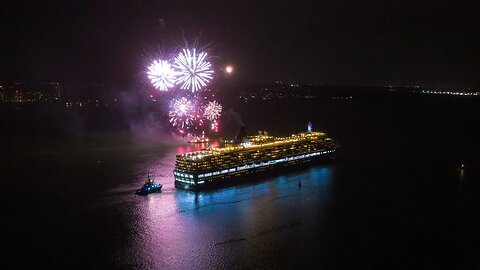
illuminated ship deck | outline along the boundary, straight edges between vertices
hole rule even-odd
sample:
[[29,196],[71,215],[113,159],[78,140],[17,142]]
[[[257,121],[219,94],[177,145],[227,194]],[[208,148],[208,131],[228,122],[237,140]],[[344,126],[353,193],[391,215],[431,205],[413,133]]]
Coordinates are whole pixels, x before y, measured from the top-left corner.
[[336,146],[331,139],[324,132],[309,132],[296,134],[286,137],[276,137],[270,136],[265,133],[247,137],[242,142],[236,143],[232,141],[223,143],[222,147],[212,147],[204,149],[200,151],[177,155],[176,163],[174,172],[175,184],[177,187],[194,190],[213,185],[227,182],[231,184],[236,178],[238,181],[241,176],[251,175],[256,173],[269,171],[275,168],[285,168],[310,163],[314,161],[330,159],[335,151]]

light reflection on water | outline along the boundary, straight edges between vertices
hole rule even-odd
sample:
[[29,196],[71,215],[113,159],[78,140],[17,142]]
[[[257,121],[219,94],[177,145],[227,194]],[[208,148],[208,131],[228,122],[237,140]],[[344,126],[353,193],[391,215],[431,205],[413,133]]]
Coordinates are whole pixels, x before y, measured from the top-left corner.
[[[334,169],[334,165],[329,164],[268,178],[253,183],[240,185],[209,191],[196,192],[174,189],[173,172],[176,154],[198,150],[204,146],[199,145],[170,148],[163,153],[155,154],[137,164],[135,168],[138,180],[132,185],[139,185],[148,170],[155,176],[155,180],[163,185],[163,192],[145,197],[133,197],[129,194],[121,195],[129,198],[120,201],[134,200],[132,204],[127,204],[125,210],[135,214],[125,216],[130,227],[135,232],[117,260],[120,266],[131,265],[134,261],[137,266],[157,268],[175,268],[179,269],[190,268],[194,265],[200,268],[227,268],[240,265],[255,267],[266,261],[272,253],[283,249],[266,243],[276,243],[288,238],[291,233],[308,235],[313,228],[317,229],[323,213],[330,200],[330,192]],[[298,187],[300,179],[303,186]]]

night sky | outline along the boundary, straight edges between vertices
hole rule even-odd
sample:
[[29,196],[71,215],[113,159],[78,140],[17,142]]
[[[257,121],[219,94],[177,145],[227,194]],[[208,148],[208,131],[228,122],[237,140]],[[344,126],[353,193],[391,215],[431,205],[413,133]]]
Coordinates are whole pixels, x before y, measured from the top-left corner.
[[381,85],[390,84],[459,87],[478,87],[480,83],[480,2],[401,0],[389,1],[355,0],[309,1],[139,1],[114,0],[98,1],[4,1],[0,10],[0,81],[43,81],[56,80],[74,82],[112,82],[129,83],[142,80],[144,67],[150,58],[183,42],[198,39],[201,45],[211,44],[210,49],[218,65],[230,63],[236,67],[236,79],[240,82],[263,82],[282,81],[321,84],[354,85]]

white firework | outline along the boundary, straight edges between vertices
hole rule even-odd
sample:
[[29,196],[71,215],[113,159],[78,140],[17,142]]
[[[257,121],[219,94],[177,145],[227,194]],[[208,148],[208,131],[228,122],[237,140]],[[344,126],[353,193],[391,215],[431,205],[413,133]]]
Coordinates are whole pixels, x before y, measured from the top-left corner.
[[173,87],[176,80],[177,79],[176,74],[169,62],[164,60],[155,60],[148,68],[147,75],[154,87],[162,91],[167,91],[169,88]]
[[206,61],[207,52],[202,52],[197,54],[194,48],[192,53],[189,49],[184,49],[174,60],[174,67],[177,71],[177,78],[175,82],[177,84],[182,84],[180,89],[189,89],[193,92],[197,91],[206,86],[208,82],[212,79],[213,69],[212,71],[210,62]]
[[178,127],[182,129],[187,128],[192,124],[195,118],[195,114],[194,105],[191,101],[184,97],[173,100],[170,106],[169,116],[169,120],[172,125]]
[[222,106],[218,103],[216,101],[212,101],[207,104],[204,109],[204,117],[211,121],[218,119],[220,117],[222,109]]

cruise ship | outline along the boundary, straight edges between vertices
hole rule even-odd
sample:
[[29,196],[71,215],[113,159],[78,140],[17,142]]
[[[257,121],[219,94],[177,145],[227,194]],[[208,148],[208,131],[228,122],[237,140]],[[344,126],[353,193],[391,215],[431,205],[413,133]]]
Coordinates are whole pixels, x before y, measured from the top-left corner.
[[252,178],[247,176],[256,176],[260,173],[276,172],[281,169],[294,168],[303,165],[310,165],[322,161],[333,159],[337,146],[324,132],[313,132],[310,123],[307,130],[308,131],[285,137],[277,137],[271,136],[265,131],[260,131],[257,135],[247,136],[245,127],[241,128],[235,140],[229,141],[222,141],[219,147],[210,147],[194,152],[177,155],[174,172],[175,186],[181,188],[191,190],[197,190],[220,185],[230,185]]

